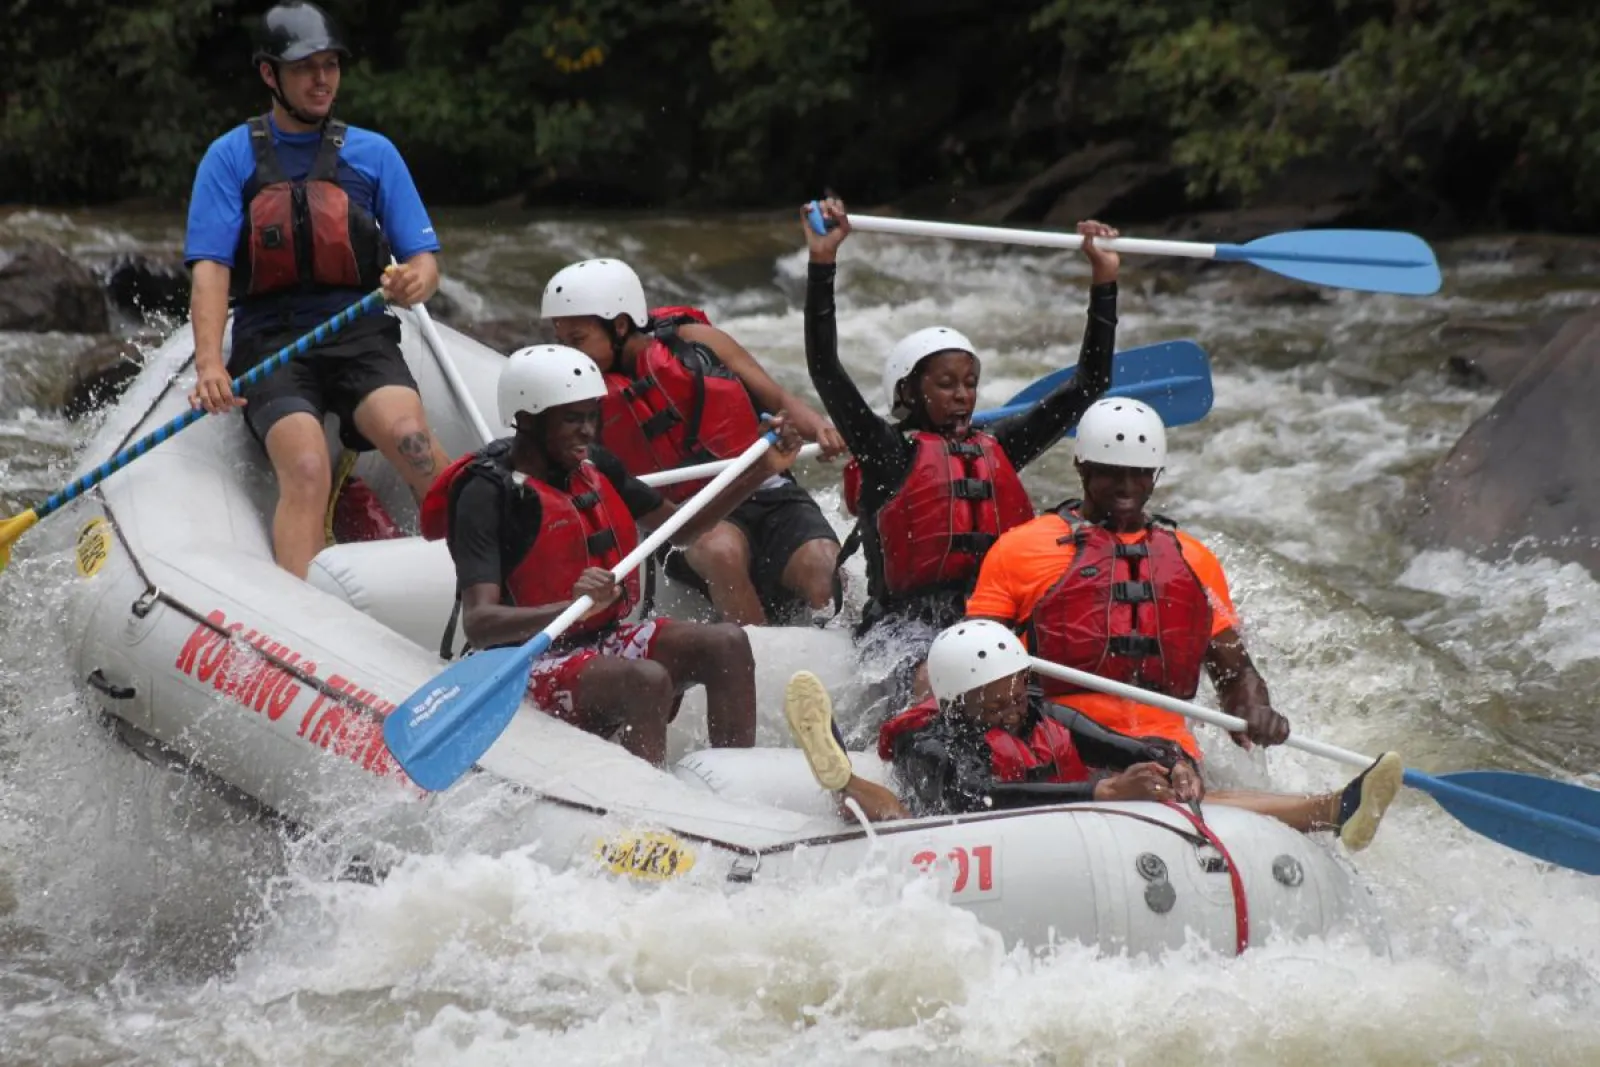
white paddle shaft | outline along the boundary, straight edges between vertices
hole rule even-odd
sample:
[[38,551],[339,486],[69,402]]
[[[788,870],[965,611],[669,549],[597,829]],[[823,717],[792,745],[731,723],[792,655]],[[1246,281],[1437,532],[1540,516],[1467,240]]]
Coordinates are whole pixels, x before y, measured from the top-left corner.
[[[641,541],[637,547],[614,566],[610,572],[616,581],[621,581],[696,516],[731,484],[759,461],[774,442],[770,431],[759,438],[736,459],[724,461],[727,465],[720,473],[682,505],[664,522]],[[584,596],[577,599],[541,632],[556,638],[594,606],[593,598]]]
[[486,422],[449,354],[425,305],[419,302],[412,307],[426,342],[432,352],[452,394],[471,422],[482,444],[488,444],[497,438]]
[[[1031,230],[873,216],[851,215],[849,221],[852,230],[897,235],[1016,244],[1071,250],[1082,248],[1082,235]],[[1117,238],[1096,240],[1097,247],[1120,253],[1211,259],[1216,255],[1216,244],[1153,239]]]
[[[640,476],[638,480],[651,487],[666,486],[713,476],[726,469],[729,464],[738,460],[715,460],[704,463],[657,472]],[[821,446],[815,443],[803,445],[798,454],[798,459],[811,459],[820,454]]]
[[[1243,732],[1247,725],[1243,720],[1199,705],[1111,680],[1034,657],[1030,662],[1036,673],[1065,682],[1158,707],[1233,732]],[[1289,747],[1364,769],[1373,762],[1372,758],[1335,746],[1291,734],[1285,743]]]

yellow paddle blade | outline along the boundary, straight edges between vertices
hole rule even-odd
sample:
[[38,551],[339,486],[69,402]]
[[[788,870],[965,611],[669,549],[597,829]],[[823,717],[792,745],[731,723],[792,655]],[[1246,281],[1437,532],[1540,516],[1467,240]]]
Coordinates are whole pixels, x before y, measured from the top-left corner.
[[9,563],[11,545],[38,521],[38,514],[33,508],[23,513],[0,523],[0,570],[4,570]]

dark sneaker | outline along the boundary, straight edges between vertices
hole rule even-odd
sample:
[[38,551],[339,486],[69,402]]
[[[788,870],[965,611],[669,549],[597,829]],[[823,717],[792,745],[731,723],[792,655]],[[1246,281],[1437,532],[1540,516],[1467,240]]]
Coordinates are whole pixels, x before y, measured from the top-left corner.
[[1370,844],[1386,811],[1402,784],[1404,769],[1398,754],[1391,752],[1384,754],[1345,787],[1341,796],[1337,828],[1341,842],[1351,851],[1361,851]]

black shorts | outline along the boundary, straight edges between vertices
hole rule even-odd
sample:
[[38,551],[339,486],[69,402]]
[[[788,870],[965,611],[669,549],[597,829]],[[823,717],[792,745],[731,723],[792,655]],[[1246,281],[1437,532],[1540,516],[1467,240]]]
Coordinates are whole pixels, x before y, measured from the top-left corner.
[[[838,545],[838,537],[818,505],[806,490],[791,480],[780,486],[758,490],[731,512],[725,519],[743,532],[751,548],[750,577],[769,617],[789,613],[798,603],[797,598],[782,586],[782,573],[792,555],[807,542],[824,539]],[[668,576],[706,593],[708,588],[703,579],[689,566],[682,551],[673,549],[666,554],[664,567]]]
[[[263,443],[274,423],[291,414],[305,412],[320,420],[331,411],[339,420],[341,442],[354,452],[372,451],[375,447],[355,430],[353,412],[368,395],[385,386],[400,386],[419,391],[400,348],[400,323],[390,315],[380,314],[360,319],[304,355],[298,356],[243,391],[245,420],[253,435]],[[274,333],[250,340],[229,359],[228,372],[235,378],[304,334],[305,330],[289,334]]]

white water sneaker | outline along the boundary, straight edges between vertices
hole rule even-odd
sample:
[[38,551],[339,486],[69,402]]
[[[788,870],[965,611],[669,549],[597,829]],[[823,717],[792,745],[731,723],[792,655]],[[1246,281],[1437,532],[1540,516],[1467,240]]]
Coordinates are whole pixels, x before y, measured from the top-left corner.
[[815,674],[803,670],[795,673],[786,686],[784,712],[790,730],[819,784],[831,793],[843,790],[854,774],[848,756],[834,735],[831,700],[824,685]]
[[1403,783],[1404,767],[1397,753],[1387,752],[1347,785],[1341,796],[1338,831],[1341,842],[1351,851],[1361,851],[1369,845],[1383,816]]

